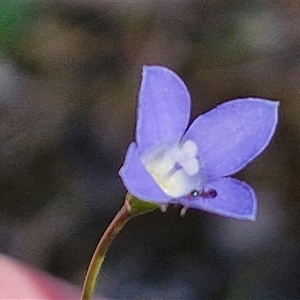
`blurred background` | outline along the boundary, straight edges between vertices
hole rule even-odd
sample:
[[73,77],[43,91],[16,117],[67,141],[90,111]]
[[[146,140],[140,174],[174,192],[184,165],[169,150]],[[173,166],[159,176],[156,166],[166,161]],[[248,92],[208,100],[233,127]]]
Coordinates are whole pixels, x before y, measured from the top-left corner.
[[300,299],[300,74],[300,2],[291,0],[204,1],[117,1],[16,1],[2,0],[0,7],[0,251],[20,259],[81,286],[89,261],[101,235],[124,201],[125,189],[117,174],[129,144],[134,138],[135,110],[141,75],[141,69],[143,64],[157,64],[166,66],[177,72],[186,82],[193,98],[192,118],[227,100],[250,96],[280,100],[280,123],[273,142],[264,153],[236,177],[249,183],[256,190],[259,201],[259,213],[257,222],[232,220],[199,211],[189,210],[184,218],[179,217],[180,208],[172,207],[164,214],[158,211],[131,220],[110,248],[98,286],[99,294],[111,299]]

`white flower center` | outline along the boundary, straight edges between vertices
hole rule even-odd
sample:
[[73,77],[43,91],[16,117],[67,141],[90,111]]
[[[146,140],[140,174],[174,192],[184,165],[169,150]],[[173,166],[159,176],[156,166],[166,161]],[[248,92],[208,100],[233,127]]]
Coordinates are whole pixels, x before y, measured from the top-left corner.
[[191,140],[187,140],[182,144],[176,145],[172,147],[160,147],[152,151],[144,157],[142,159],[143,164],[154,179],[164,192],[174,198],[180,197],[188,194],[192,189],[199,188],[200,182],[200,178],[199,174],[200,170],[200,163],[198,157],[197,159],[198,149],[196,143]]

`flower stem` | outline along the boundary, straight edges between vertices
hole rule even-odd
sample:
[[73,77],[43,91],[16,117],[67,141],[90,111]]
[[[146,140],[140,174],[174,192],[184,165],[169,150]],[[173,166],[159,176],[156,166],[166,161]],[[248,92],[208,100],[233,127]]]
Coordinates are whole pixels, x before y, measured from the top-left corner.
[[126,197],[125,202],[123,206],[114,218],[106,230],[99,242],[91,260],[85,279],[82,291],[81,300],[91,300],[93,295],[96,283],[97,278],[103,262],[106,253],[110,245],[115,237],[119,233],[126,223],[130,220],[133,215],[131,213],[132,209],[129,201],[132,196],[128,193]]

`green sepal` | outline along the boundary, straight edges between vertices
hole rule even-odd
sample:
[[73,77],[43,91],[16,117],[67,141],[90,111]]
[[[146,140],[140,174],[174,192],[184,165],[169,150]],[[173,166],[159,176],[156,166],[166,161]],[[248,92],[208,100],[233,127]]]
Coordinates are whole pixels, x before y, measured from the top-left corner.
[[126,199],[126,200],[130,207],[130,213],[129,213],[131,217],[142,215],[150,212],[160,207],[159,205],[154,203],[141,200],[134,196],[129,193],[128,192]]

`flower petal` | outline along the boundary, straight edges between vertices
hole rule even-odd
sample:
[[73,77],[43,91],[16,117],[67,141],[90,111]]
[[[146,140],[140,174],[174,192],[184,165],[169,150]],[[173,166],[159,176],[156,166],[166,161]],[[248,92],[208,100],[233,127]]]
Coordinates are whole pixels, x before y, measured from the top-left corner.
[[180,203],[184,206],[199,209],[224,216],[230,217],[238,219],[244,219],[255,220],[257,212],[257,201],[255,193],[253,189],[247,184],[238,180],[230,178],[223,178],[215,180],[209,182],[205,185],[204,190],[212,189],[216,191],[218,195],[214,198],[206,197],[196,197],[191,199],[187,197],[180,199]]
[[136,139],[140,154],[142,154],[148,150],[160,144],[176,143],[180,140],[186,129],[189,121],[190,113],[190,98],[189,93],[184,83],[180,77],[172,71],[164,67],[156,66],[143,66],[143,76],[139,96],[137,125],[136,130]]
[[124,164],[119,172],[124,184],[130,193],[139,199],[157,203],[166,203],[170,200],[170,196],[166,195],[156,183],[153,179],[140,160],[138,151],[137,147],[135,143],[131,143],[128,149],[125,160]]
[[247,98],[227,102],[218,106],[214,109],[205,114],[198,117],[192,124],[188,130],[184,138],[186,140],[190,139],[196,142],[199,148],[200,160],[204,172],[208,178],[216,178],[233,174],[242,169],[265,149],[274,134],[278,119],[278,102],[252,98]]

